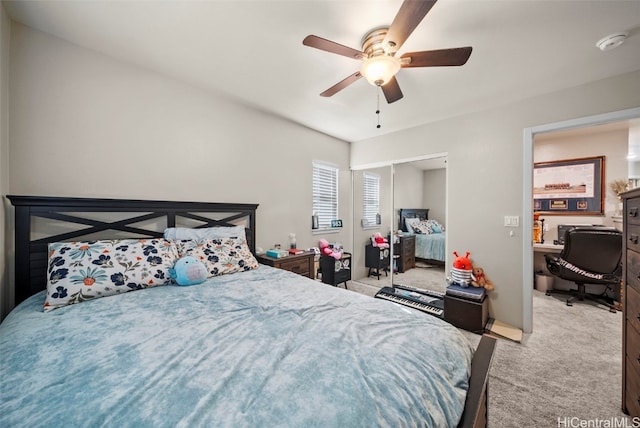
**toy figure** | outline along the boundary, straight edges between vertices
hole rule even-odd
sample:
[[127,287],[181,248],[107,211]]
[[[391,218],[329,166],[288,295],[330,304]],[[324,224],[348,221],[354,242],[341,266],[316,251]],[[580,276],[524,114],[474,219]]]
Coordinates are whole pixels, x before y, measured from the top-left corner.
[[450,276],[447,277],[447,282],[450,284],[455,284],[465,288],[468,287],[472,280],[472,265],[471,261],[468,257],[471,252],[466,252],[465,256],[459,256],[455,250],[453,253],[456,257],[453,263],[453,267],[451,270]]
[[375,232],[377,233],[374,233],[371,239],[373,247],[385,248],[389,248],[389,244],[387,239],[382,236],[379,232]]
[[488,291],[493,291],[494,287],[493,283],[487,278],[482,267],[474,267],[472,273],[472,279],[471,284],[475,287],[480,287],[484,288]]
[[204,282],[207,278],[208,273],[204,264],[191,256],[186,256],[177,260],[173,268],[169,268],[169,275],[175,280],[178,285],[185,286],[198,284]]
[[323,255],[329,256],[334,258],[339,261],[342,257],[342,252],[339,248],[335,248],[330,245],[328,241],[324,239],[320,239],[319,242],[320,253]]

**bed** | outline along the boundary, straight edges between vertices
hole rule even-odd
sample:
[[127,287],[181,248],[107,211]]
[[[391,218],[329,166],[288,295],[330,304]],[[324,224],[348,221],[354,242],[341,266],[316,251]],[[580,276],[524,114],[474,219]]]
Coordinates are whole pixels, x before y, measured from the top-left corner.
[[[0,426],[234,426],[486,426],[488,375],[496,340],[484,335],[475,351],[457,329],[442,320],[396,304],[325,285],[300,275],[262,265],[211,277],[203,283],[186,287],[167,284],[86,300],[43,311],[47,284],[58,265],[53,254],[68,243],[89,235],[91,242],[118,245],[127,240],[156,241],[168,248],[175,243],[164,241],[164,229],[183,225],[196,230],[244,225],[246,246],[254,252],[256,204],[241,204],[8,196],[15,208],[16,307],[0,325]],[[82,225],[82,230],[70,230],[70,223]]]
[[415,256],[417,260],[422,260],[428,263],[444,263],[446,259],[446,233],[442,230],[435,233],[416,233],[409,229],[407,222],[413,219],[424,221],[428,220],[429,209],[418,209],[414,208],[408,209],[399,209],[399,219],[398,230],[414,235],[416,243]]

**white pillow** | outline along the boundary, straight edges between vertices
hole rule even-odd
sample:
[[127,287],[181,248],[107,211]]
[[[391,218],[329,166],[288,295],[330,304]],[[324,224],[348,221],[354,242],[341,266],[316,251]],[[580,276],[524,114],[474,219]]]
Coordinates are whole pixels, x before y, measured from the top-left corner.
[[407,229],[408,233],[415,234],[414,226],[420,223],[422,219],[418,218],[405,218],[405,225]]
[[246,240],[245,228],[242,226],[228,226],[230,227],[218,226],[220,227],[200,228],[201,229],[179,227],[175,228],[167,228],[164,232],[164,238],[168,240],[194,240],[198,241],[210,239],[237,238],[242,240]]

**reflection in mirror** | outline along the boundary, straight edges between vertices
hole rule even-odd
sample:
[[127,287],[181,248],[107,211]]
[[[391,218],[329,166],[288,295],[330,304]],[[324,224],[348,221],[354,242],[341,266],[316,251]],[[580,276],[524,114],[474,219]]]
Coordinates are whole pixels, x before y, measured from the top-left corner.
[[394,200],[393,211],[394,215],[393,224],[396,231],[393,241],[395,242],[395,269],[392,284],[400,284],[444,293],[447,285],[445,280],[446,240],[446,157],[439,157],[394,165],[394,183],[393,188]]
[[372,238],[376,233],[386,240],[391,230],[391,165],[379,168],[353,171],[353,226],[352,281],[360,281],[375,284],[379,281],[381,288],[384,278],[390,278],[389,264],[390,262],[388,246],[385,253],[384,243],[373,248]]

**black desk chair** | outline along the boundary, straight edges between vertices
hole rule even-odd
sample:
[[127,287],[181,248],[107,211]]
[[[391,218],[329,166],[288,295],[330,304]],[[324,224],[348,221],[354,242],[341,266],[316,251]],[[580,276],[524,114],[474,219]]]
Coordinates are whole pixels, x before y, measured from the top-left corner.
[[[616,312],[616,306],[606,300],[620,300],[622,242],[622,233],[615,228],[595,227],[579,227],[566,231],[565,236],[564,248],[560,254],[545,254],[547,269],[554,275],[562,279],[574,282],[578,288],[571,291],[572,295],[567,301],[567,305],[571,307],[575,296],[582,300],[588,298],[608,306],[611,312]],[[607,286],[602,295],[597,296],[585,293],[585,284],[601,284]],[[607,290],[613,290],[613,296],[607,296]],[[548,290],[546,295],[551,295]]]

